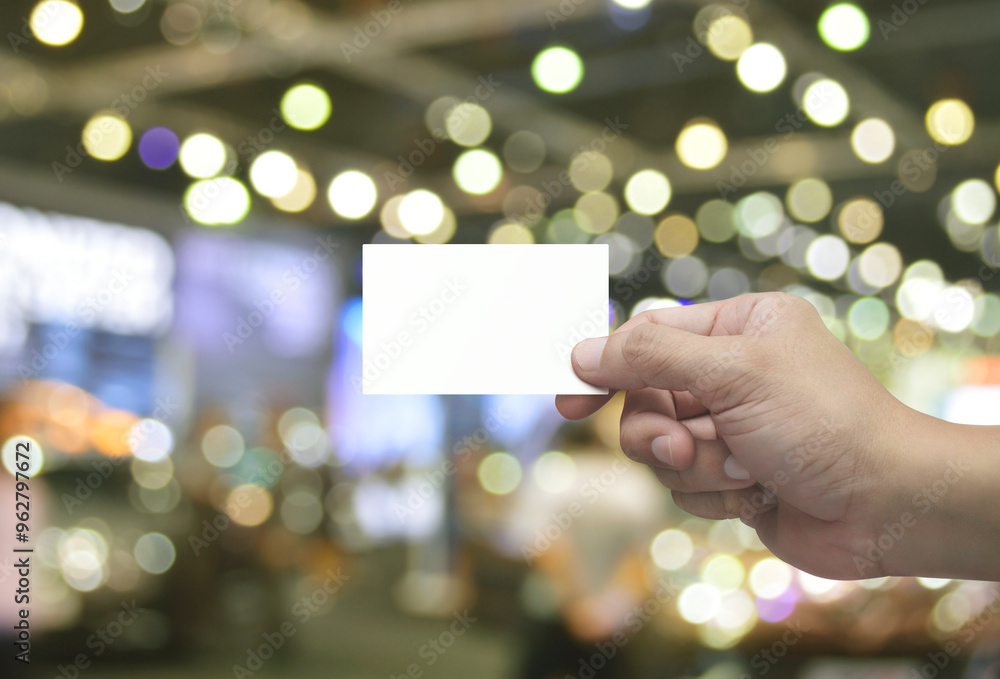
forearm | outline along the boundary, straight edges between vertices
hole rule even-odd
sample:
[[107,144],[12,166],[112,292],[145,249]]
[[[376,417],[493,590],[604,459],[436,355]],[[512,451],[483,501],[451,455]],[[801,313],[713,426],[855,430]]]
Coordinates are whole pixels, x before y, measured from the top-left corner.
[[889,525],[880,527],[879,536],[884,553],[880,563],[886,574],[989,580],[1000,580],[1000,427],[957,425],[911,411],[898,431],[898,444],[895,452],[900,483]]

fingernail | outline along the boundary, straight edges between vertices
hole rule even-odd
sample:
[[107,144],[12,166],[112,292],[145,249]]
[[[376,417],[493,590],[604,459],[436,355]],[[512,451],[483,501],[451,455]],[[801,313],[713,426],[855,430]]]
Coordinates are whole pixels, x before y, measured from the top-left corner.
[[671,467],[675,466],[671,442],[671,436],[666,435],[655,438],[652,442],[652,450],[653,454],[658,460]]
[[579,366],[583,371],[588,372],[597,370],[600,364],[603,352],[608,340],[607,336],[602,338],[590,339],[582,341],[574,348],[573,353]]
[[725,461],[724,466],[724,471],[727,476],[734,480],[746,480],[750,479],[750,473],[734,456],[730,455]]

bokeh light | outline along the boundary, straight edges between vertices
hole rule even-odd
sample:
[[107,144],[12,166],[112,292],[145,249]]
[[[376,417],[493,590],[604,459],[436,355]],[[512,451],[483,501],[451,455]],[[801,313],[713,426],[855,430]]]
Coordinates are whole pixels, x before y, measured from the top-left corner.
[[503,177],[503,171],[501,163],[498,157],[490,151],[482,149],[474,149],[463,153],[456,159],[453,169],[453,176],[456,183],[463,191],[475,195],[484,195],[490,193],[498,187]]
[[685,532],[678,529],[668,529],[658,534],[651,543],[650,554],[655,564],[660,568],[666,570],[677,570],[688,564],[694,553],[694,545],[689,535]]
[[699,241],[699,234],[697,226],[693,220],[686,216],[677,214],[668,216],[658,224],[655,234],[655,243],[660,253],[667,257],[674,258],[688,257],[697,248]]
[[764,238],[773,234],[781,227],[785,220],[784,207],[781,200],[773,194],[768,192],[757,192],[743,198],[736,204],[735,211],[736,224],[739,233],[749,238],[755,239]]
[[869,118],[858,123],[852,133],[852,148],[857,156],[865,162],[873,164],[884,162],[893,154],[895,147],[895,134],[892,127],[886,121],[876,118]]
[[818,125],[826,127],[834,127],[845,120],[850,110],[850,101],[846,91],[837,81],[827,78],[821,78],[811,83],[804,91],[802,105],[804,111],[809,118]]
[[792,583],[793,573],[791,567],[775,558],[765,558],[754,565],[750,572],[749,579],[750,588],[755,595],[763,599],[775,599],[782,596]]
[[926,125],[928,132],[935,141],[947,145],[960,145],[969,140],[973,133],[975,126],[975,119],[972,111],[966,103],[959,99],[944,99],[936,102],[930,107],[926,115]]
[[678,611],[683,619],[694,624],[706,623],[718,613],[721,607],[721,594],[714,586],[702,583],[696,583],[685,588],[681,593],[678,599]]
[[993,215],[996,208],[996,194],[988,182],[980,179],[973,179],[960,183],[951,194],[951,207],[957,217],[967,224],[985,224]]
[[873,297],[866,297],[858,300],[852,304],[848,312],[847,323],[852,334],[858,338],[871,341],[880,337],[888,331],[890,320],[890,313],[887,305],[881,299]]
[[512,134],[504,143],[503,152],[504,159],[509,167],[516,172],[523,173],[531,173],[538,169],[546,159],[547,147],[543,138],[535,132],[522,130]]
[[226,497],[225,506],[225,512],[232,522],[242,526],[252,527],[261,525],[269,518],[273,510],[273,499],[270,493],[266,489],[254,484],[243,484],[232,489]]
[[[17,435],[6,440],[0,450],[0,461],[13,478],[19,472],[33,478],[44,466],[44,455],[43,450],[38,441],[30,437],[22,435]],[[26,471],[18,468],[18,462],[25,462],[23,455],[27,450],[28,456],[27,460],[28,464]],[[20,451],[21,455],[20,461],[17,457]]]
[[756,43],[744,51],[737,62],[737,74],[742,84],[749,89],[755,92],[764,93],[772,91],[782,83],[787,73],[787,66],[783,55],[777,47],[768,43]]
[[753,43],[753,34],[751,26],[743,17],[733,14],[725,14],[712,20],[706,31],[705,40],[707,46],[714,55],[722,60],[731,61],[737,60]]
[[445,129],[450,139],[457,144],[468,147],[474,147],[483,143],[489,136],[492,130],[492,120],[490,115],[484,107],[476,103],[470,102],[461,102],[449,110],[445,117]]
[[172,542],[169,538],[161,533],[147,533],[138,539],[133,550],[133,555],[137,564],[145,571],[152,574],[161,574],[170,569],[176,559],[176,551]]
[[285,195],[272,199],[272,204],[280,210],[291,213],[301,212],[313,204],[317,194],[317,189],[315,181],[311,173],[304,169],[298,168],[296,174],[296,180],[291,190]]
[[306,131],[315,130],[323,126],[330,118],[332,111],[332,102],[326,91],[316,85],[308,84],[299,84],[290,88],[283,96],[280,105],[282,116],[287,124],[294,128]]
[[612,182],[614,170],[613,165],[606,155],[592,150],[587,150],[574,157],[569,166],[570,179],[575,188],[582,193],[597,191],[602,191]]
[[145,132],[141,137],[138,146],[140,157],[143,163],[152,169],[161,170],[168,168],[174,164],[178,157],[180,144],[179,139],[173,131],[165,127],[153,127]]
[[899,278],[902,272],[903,262],[902,256],[897,247],[889,243],[877,243],[867,248],[860,256],[858,262],[859,274],[865,284],[877,289],[886,288],[895,283]]
[[530,229],[520,224],[512,223],[503,223],[492,230],[488,238],[488,243],[493,244],[535,244],[534,237]]
[[256,158],[250,167],[250,179],[253,186],[258,193],[270,198],[277,198],[287,195],[295,185],[298,177],[296,163],[288,154],[278,151],[267,151]]
[[203,180],[192,184],[185,194],[184,203],[188,214],[197,222],[207,225],[229,225],[238,223],[246,216],[250,208],[250,196],[248,190],[239,180],[224,176]]
[[29,23],[33,33],[40,42],[54,46],[63,46],[75,40],[83,29],[84,16],[78,5],[68,0],[43,0],[35,6],[30,16]]
[[82,142],[88,154],[100,160],[113,161],[120,159],[129,149],[132,139],[132,131],[126,120],[115,113],[101,113],[91,118],[85,125],[82,135]]
[[227,153],[225,146],[217,137],[206,133],[198,133],[187,138],[181,145],[179,154],[181,169],[192,178],[203,179],[210,178],[220,173],[226,165]]
[[399,204],[398,211],[400,222],[405,231],[413,235],[427,235],[436,230],[441,224],[445,216],[445,207],[438,195],[423,189],[419,189],[406,195]]
[[336,176],[330,184],[327,195],[329,203],[334,212],[345,219],[356,220],[367,216],[375,207],[377,200],[377,189],[373,180],[365,173],[355,170],[348,170]]
[[556,494],[564,492],[572,486],[576,477],[576,465],[573,459],[564,453],[557,451],[550,451],[539,457],[532,466],[532,477],[537,486],[547,492]]
[[811,274],[821,280],[831,281],[840,277],[846,272],[850,262],[850,252],[848,246],[841,238],[831,235],[825,235],[817,238],[809,245],[806,255],[806,263]]
[[593,234],[603,234],[613,228],[619,216],[619,208],[617,200],[611,195],[603,192],[596,191],[586,193],[579,197],[574,207],[577,223],[583,231]]
[[496,452],[488,455],[480,462],[477,471],[478,478],[483,488],[488,492],[495,495],[505,495],[511,493],[520,485],[522,478],[522,470],[520,462],[510,454],[502,452]]
[[819,20],[818,27],[820,35],[826,44],[835,49],[843,51],[855,50],[863,46],[867,41],[870,35],[870,24],[867,16],[862,9],[851,3],[838,3],[825,10]]
[[789,188],[786,194],[786,204],[790,215],[801,222],[814,223],[826,218],[833,206],[833,196],[829,185],[821,179],[815,178],[807,178],[793,183]]
[[848,242],[859,244],[869,243],[878,238],[884,228],[884,216],[882,208],[877,202],[869,198],[856,198],[845,204],[840,210],[837,216],[837,225],[840,232]]
[[625,198],[631,210],[641,215],[655,215],[662,211],[668,204],[672,195],[672,191],[670,183],[666,176],[656,170],[648,169],[634,174],[625,186]]
[[699,122],[692,121],[682,130],[677,139],[676,150],[681,162],[691,168],[704,170],[713,168],[720,164],[726,155],[728,147],[726,136],[720,127],[711,121]]
[[728,241],[736,234],[737,228],[735,213],[735,208],[729,202],[719,199],[713,199],[703,204],[697,212],[695,217],[701,237],[710,242],[719,243]]
[[246,449],[243,437],[236,429],[227,425],[218,425],[206,431],[202,438],[201,445],[202,454],[209,463],[219,468],[230,468],[234,466],[242,459]]
[[574,90],[580,83],[584,76],[584,67],[582,59],[575,51],[565,47],[550,47],[539,53],[534,60],[532,66],[532,75],[537,86],[541,89],[550,93],[563,94]]

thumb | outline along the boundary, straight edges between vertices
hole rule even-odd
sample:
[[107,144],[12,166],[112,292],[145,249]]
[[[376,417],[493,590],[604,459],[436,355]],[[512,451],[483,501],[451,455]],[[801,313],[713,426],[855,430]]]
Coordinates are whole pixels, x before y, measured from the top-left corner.
[[605,338],[589,339],[577,344],[572,353],[572,364],[577,375],[583,380],[596,386],[627,391],[648,388],[688,391],[706,406],[712,409],[712,394],[746,373],[745,362],[748,338],[743,336],[724,336],[708,337],[668,326],[649,322],[622,329]]

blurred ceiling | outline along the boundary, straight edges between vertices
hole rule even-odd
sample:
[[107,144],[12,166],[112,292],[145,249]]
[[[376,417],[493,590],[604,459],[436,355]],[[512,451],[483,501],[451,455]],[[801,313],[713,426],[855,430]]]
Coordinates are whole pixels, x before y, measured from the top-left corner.
[[[177,166],[162,172],[149,170],[133,152],[113,164],[85,158],[80,169],[59,180],[51,167],[79,143],[82,125],[96,112],[118,104],[153,69],[163,80],[127,112],[133,130],[166,124],[182,137],[198,131],[212,132],[234,147],[254,139],[269,125],[283,93],[294,83],[311,80],[329,91],[335,104],[332,120],[315,133],[283,129],[272,144],[308,164],[322,186],[337,172],[353,167],[371,173],[385,197],[384,173],[429,136],[423,117],[429,104],[440,96],[470,97],[483,79],[500,84],[483,104],[493,117],[493,132],[485,145],[499,151],[508,135],[523,128],[541,134],[548,144],[547,165],[517,181],[534,186],[563,170],[578,147],[600,135],[607,118],[627,124],[626,141],[610,148],[618,189],[635,170],[653,166],[668,174],[675,190],[670,208],[691,214],[707,199],[719,197],[717,181],[728,181],[731,166],[775,135],[786,147],[747,181],[739,196],[765,187],[781,195],[794,179],[817,175],[831,184],[837,202],[888,188],[896,176],[896,161],[905,151],[933,145],[923,125],[927,106],[945,96],[961,97],[972,107],[978,124],[973,139],[941,156],[936,184],[927,193],[905,195],[886,215],[885,239],[897,244],[907,262],[931,256],[955,279],[975,274],[977,255],[954,251],[936,218],[938,200],[960,181],[973,177],[992,178],[1000,157],[1000,91],[995,82],[1000,53],[1000,2],[901,3],[916,10],[898,30],[882,33],[899,3],[858,1],[873,22],[869,44],[854,53],[835,52],[820,41],[815,24],[828,3],[787,0],[741,0],[757,39],[778,45],[788,61],[789,75],[776,91],[759,95],[742,87],[731,64],[706,53],[679,67],[674,55],[693,48],[695,14],[707,3],[696,0],[654,0],[646,25],[631,31],[616,25],[606,0],[399,0],[401,9],[360,51],[344,49],[375,13],[386,10],[384,1],[184,0],[209,16],[200,38],[180,47],[166,41],[160,23],[169,2],[149,0],[133,15],[117,15],[107,0],[81,0],[85,26],[76,42],[61,48],[16,39],[35,3],[31,0],[5,0],[0,9],[7,44],[0,56],[0,146],[0,199],[55,206],[55,196],[120,195],[131,213],[142,205],[177,206],[190,181]],[[785,143],[775,124],[798,109],[792,94],[797,77],[814,71],[836,79],[851,93],[849,121],[831,130],[807,123]],[[474,197],[460,192],[451,178],[451,165],[462,149],[446,142],[410,177],[410,188],[425,187],[438,192],[460,217],[462,227],[492,224],[500,214],[500,196]],[[695,171],[680,164],[673,143],[686,122],[701,115],[717,121],[731,142],[726,160],[714,170]],[[586,77],[579,88],[565,96],[542,93],[531,80],[530,66],[537,52],[553,43],[571,46],[585,59]],[[898,137],[894,159],[878,165],[862,163],[850,149],[851,125],[871,115],[890,121]],[[302,215],[290,216],[255,198],[253,218],[327,227],[342,223],[321,199]],[[148,217],[160,229],[183,224],[177,212]],[[379,227],[376,214],[356,227],[370,233]]]

